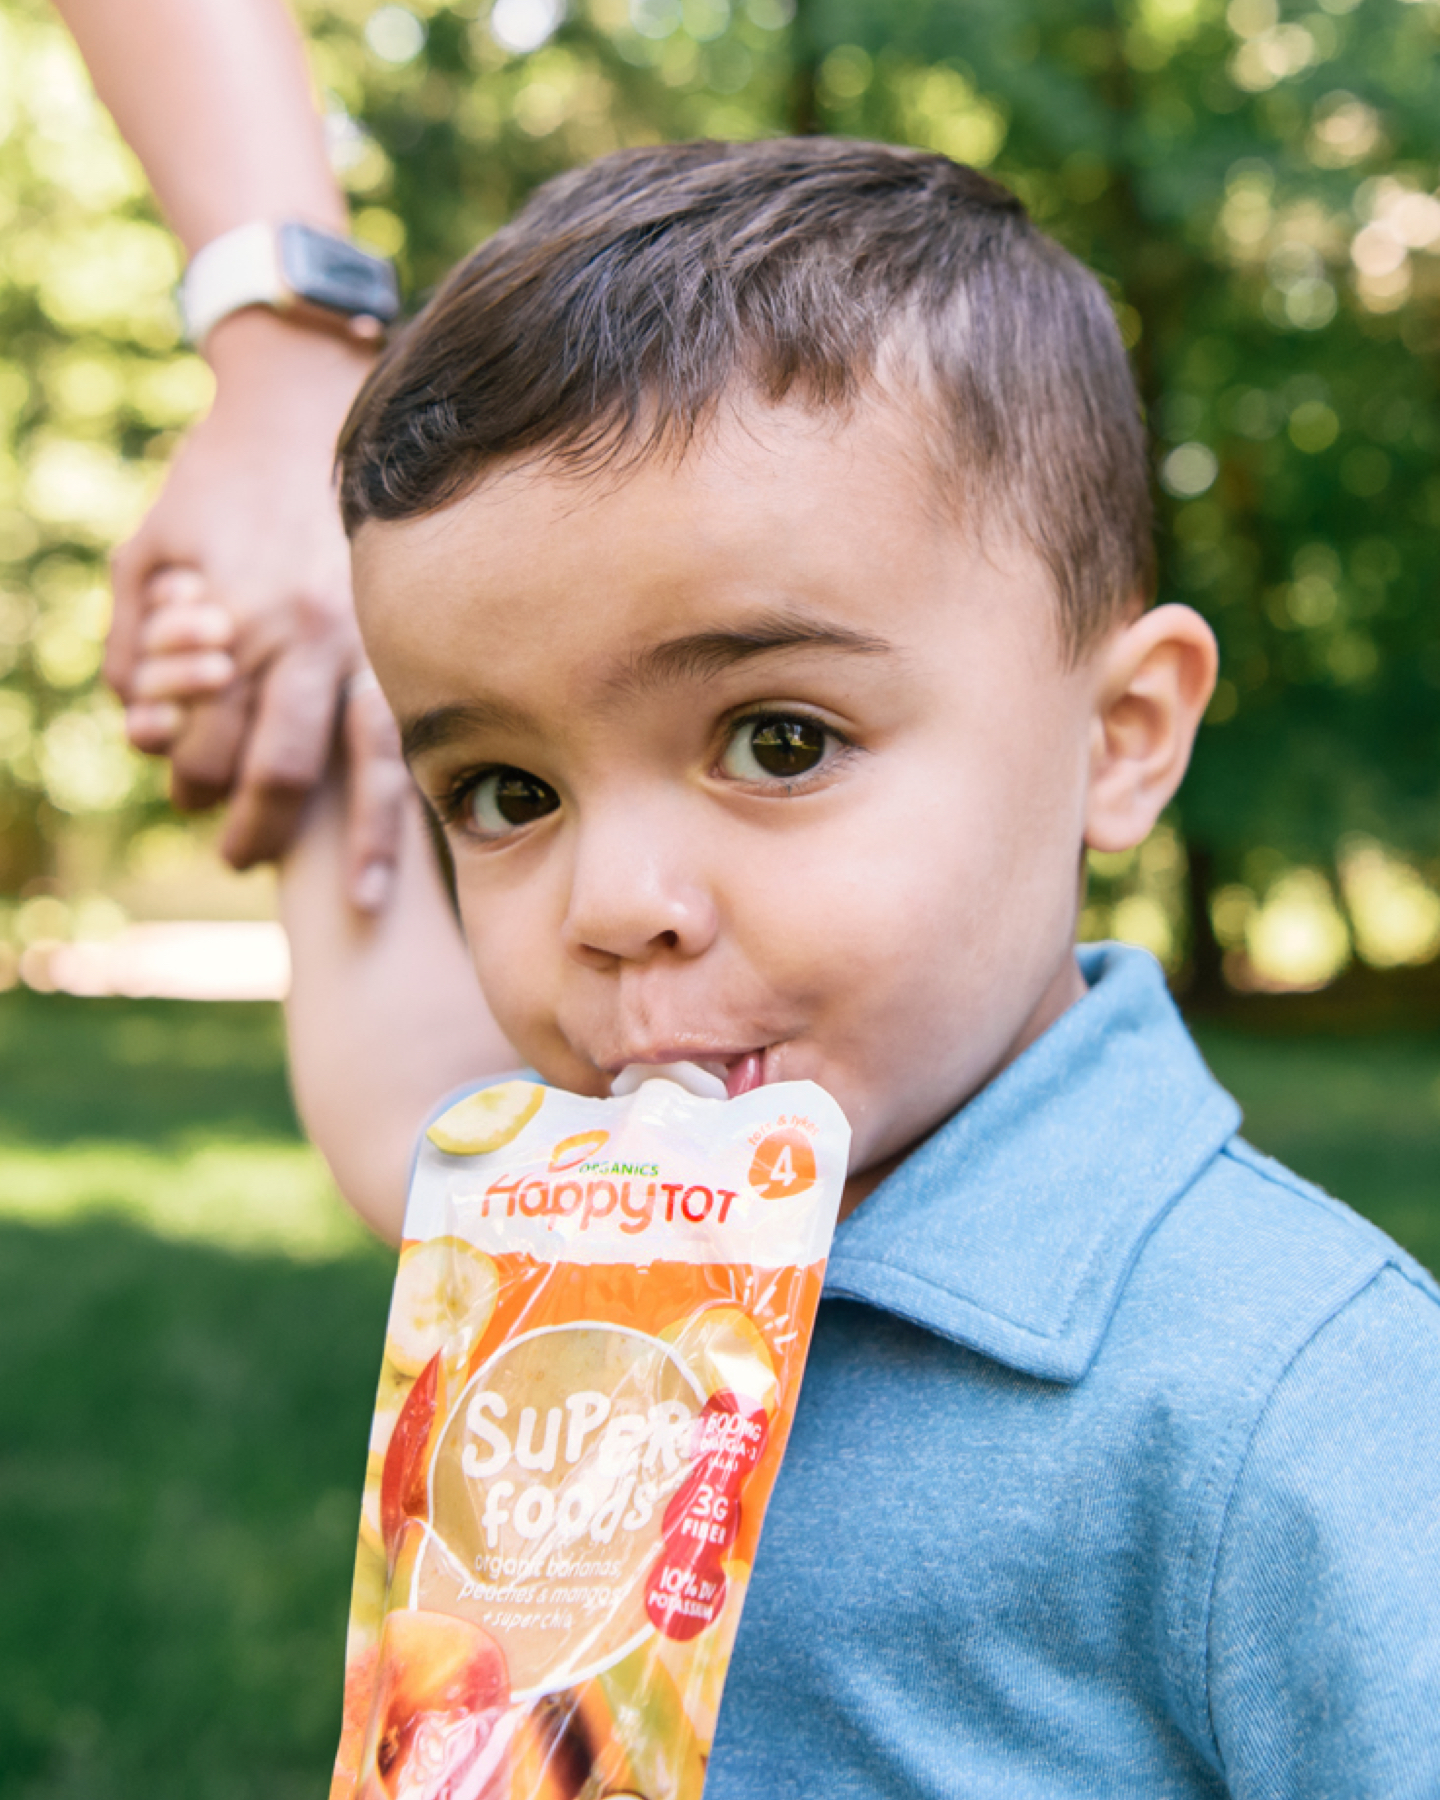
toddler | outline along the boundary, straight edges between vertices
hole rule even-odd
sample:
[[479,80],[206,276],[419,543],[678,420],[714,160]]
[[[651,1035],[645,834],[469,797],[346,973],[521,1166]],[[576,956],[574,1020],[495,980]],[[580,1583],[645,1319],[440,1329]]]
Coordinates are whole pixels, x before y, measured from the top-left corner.
[[1188,607],[1154,605],[1146,454],[1128,365],[1101,287],[989,179],[927,152],[813,140],[625,151],[552,183],[450,277],[361,392],[340,449],[362,635],[427,810],[444,836],[476,987],[416,827],[394,905],[375,927],[344,918],[334,818],[318,817],[287,875],[295,1076],[303,1112],[348,1195],[395,1234],[419,1114],[449,1086],[525,1063],[552,1084],[600,1095],[625,1064],[697,1060],[737,1094],[770,1081],[813,1078],[838,1099],[854,1128],[852,1170],[790,1448],[769,1512],[708,1774],[709,1799],[1423,1796],[1440,1788],[1440,1314],[1430,1279],[1378,1230],[1250,1149],[1143,951],[1073,944],[1085,852],[1138,845],[1177,789],[1216,673],[1212,633]]

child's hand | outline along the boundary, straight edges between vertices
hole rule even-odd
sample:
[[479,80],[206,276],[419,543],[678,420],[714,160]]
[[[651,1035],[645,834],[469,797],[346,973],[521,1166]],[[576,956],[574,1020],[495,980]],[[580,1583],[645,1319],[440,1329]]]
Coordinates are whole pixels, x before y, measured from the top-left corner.
[[[236,681],[237,669],[229,653],[235,632],[226,609],[205,599],[203,581],[196,571],[172,567],[152,577],[145,589],[145,613],[137,639],[137,650],[126,713],[127,734],[136,748],[153,755],[169,755],[194,726],[196,705],[222,693]],[[186,805],[185,796],[177,796],[177,804]]]
[[[131,742],[140,750],[183,760],[185,775],[172,768],[172,801],[181,810],[198,810],[225,799],[250,718],[252,682],[242,674],[232,652],[235,632],[228,610],[206,597],[205,582],[194,569],[174,568],[157,573],[145,586],[145,614],[137,638],[126,725]],[[346,837],[347,886],[353,905],[362,912],[379,913],[390,899],[402,813],[410,790],[393,719],[370,670],[361,665],[344,685],[342,726],[349,822]]]

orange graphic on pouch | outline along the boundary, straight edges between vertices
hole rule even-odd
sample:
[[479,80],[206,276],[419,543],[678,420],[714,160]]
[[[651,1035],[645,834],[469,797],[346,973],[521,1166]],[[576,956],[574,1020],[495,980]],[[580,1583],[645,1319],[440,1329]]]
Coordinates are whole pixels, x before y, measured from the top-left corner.
[[597,1155],[609,1140],[609,1133],[604,1130],[593,1130],[572,1135],[556,1144],[549,1163],[550,1172],[556,1172],[573,1168]]
[[748,1176],[749,1185],[765,1199],[785,1199],[804,1193],[814,1185],[817,1173],[814,1151],[809,1137],[798,1128],[787,1127],[771,1131],[757,1147]]

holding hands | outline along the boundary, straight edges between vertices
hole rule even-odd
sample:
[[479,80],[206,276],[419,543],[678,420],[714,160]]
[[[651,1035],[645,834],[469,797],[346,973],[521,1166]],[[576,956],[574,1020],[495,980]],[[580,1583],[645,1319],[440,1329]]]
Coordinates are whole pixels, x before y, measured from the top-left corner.
[[[196,809],[229,799],[223,853],[239,867],[283,857],[280,900],[294,966],[287,1008],[296,1104],[350,1203],[387,1239],[399,1241],[414,1136],[438,1094],[517,1061],[480,993],[400,750],[397,728],[362,651],[351,605],[348,551],[330,478],[335,438],[369,356],[264,313],[249,312],[225,321],[206,344],[218,377],[217,406],[182,448],[160,501],[116,561],[116,616],[108,673],[126,701],[128,733],[136,747],[171,758],[175,804]],[[235,355],[242,340],[257,351],[251,375]]]
[[[129,734],[137,748],[172,757],[174,801],[185,810],[230,801],[222,852],[239,868],[278,857],[294,839],[302,810],[330,758],[345,683],[364,665],[350,597],[349,558],[331,481],[337,432],[371,364],[380,320],[393,315],[393,280],[346,239],[347,206],[331,169],[305,52],[286,0],[131,0],[56,0],[104,101],[148,176],[187,258],[186,326],[217,377],[213,408],[182,445],[157,504],[114,561],[115,613],[105,672],[127,706]],[[397,812],[405,781],[378,694],[350,711],[347,729],[357,761],[348,859],[352,900],[382,907],[393,876]]]
[[184,811],[230,801],[221,851],[238,869],[281,856],[295,835],[305,803],[328,765],[340,719],[350,768],[347,885],[352,904],[371,912],[385,906],[391,888],[401,812],[408,786],[393,722],[365,666],[351,603],[348,554],[330,478],[334,441],[371,356],[361,347],[251,308],[221,323],[206,346],[218,380],[215,406],[182,447],[158,503],[114,561],[115,616],[105,672],[126,703],[128,735],[137,749],[171,757],[173,802]]
[[[140,591],[129,678],[128,729],[135,747],[172,758],[172,795],[181,809],[208,806],[227,793],[225,763],[239,775],[223,845],[226,856],[240,868],[279,856],[289,848],[312,789],[319,785],[333,746],[337,715],[346,771],[345,887],[352,907],[378,914],[392,898],[401,829],[411,790],[392,716],[367,664],[353,664],[335,691],[323,693],[323,732],[316,734],[306,718],[279,720],[275,743],[295,753],[283,784],[274,780],[274,764],[257,753],[258,726],[246,742],[252,719],[266,701],[254,699],[258,678],[246,675],[235,622],[227,608],[210,598],[206,582],[194,568],[168,567],[154,574]],[[310,776],[303,787],[295,777],[298,771]]]

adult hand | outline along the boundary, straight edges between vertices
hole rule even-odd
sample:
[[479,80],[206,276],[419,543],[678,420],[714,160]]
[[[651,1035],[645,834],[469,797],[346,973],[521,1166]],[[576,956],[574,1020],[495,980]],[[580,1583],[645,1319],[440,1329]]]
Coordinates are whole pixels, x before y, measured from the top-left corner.
[[[106,674],[127,704],[131,738],[141,749],[171,754],[176,805],[193,809],[232,796],[222,851],[239,868],[280,855],[294,834],[306,796],[327,767],[343,684],[364,665],[350,595],[349,560],[331,481],[337,431],[372,358],[367,349],[252,308],[218,325],[205,346],[218,380],[214,406],[183,444],[157,504],[114,562],[115,618],[107,653]],[[156,575],[184,570],[186,604],[208,609],[187,682],[135,684],[141,658],[178,654],[141,641]],[[378,798],[355,812],[356,880],[377,893],[396,855],[389,807]],[[392,737],[376,730],[357,743],[356,793],[379,796],[392,792],[400,776]],[[214,676],[226,617],[234,675],[218,688]]]

